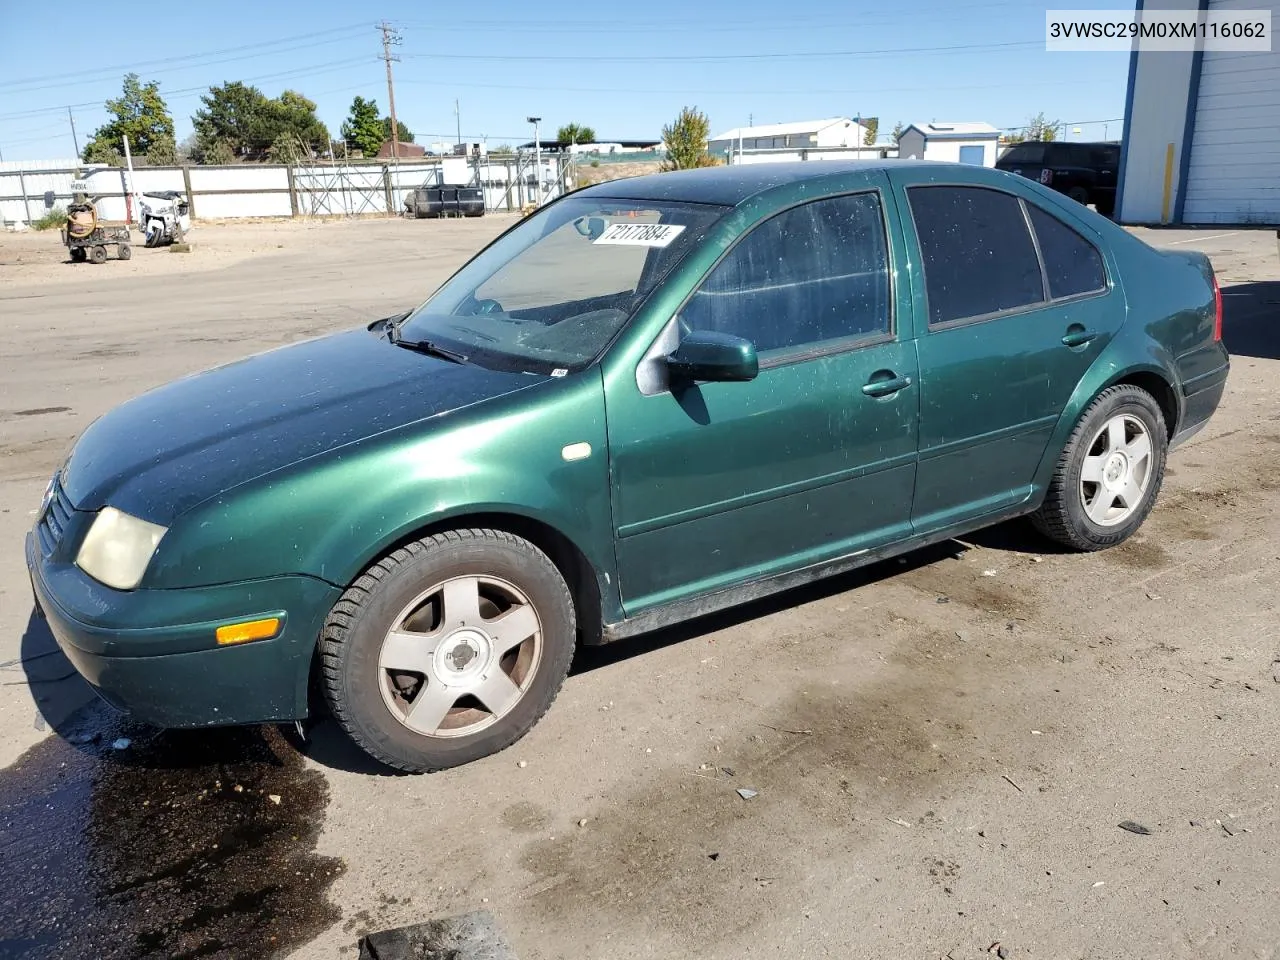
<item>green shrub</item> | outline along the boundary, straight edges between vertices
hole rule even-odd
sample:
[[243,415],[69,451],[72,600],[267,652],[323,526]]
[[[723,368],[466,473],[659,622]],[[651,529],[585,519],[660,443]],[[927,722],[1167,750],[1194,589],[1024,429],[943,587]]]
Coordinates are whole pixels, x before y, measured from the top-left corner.
[[54,207],[47,212],[40,218],[32,222],[31,225],[34,229],[39,231],[62,228],[67,221],[67,214],[61,207]]

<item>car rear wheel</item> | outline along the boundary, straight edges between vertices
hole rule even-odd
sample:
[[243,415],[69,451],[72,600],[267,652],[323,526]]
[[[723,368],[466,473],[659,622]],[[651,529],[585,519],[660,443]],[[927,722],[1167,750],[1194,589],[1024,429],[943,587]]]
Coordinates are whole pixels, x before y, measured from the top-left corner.
[[1150,393],[1131,385],[1119,385],[1103,391],[1086,409],[1062,452],[1044,502],[1032,518],[1038,529],[1049,538],[1074,549],[1088,551],[1103,549],[1123,542],[1141,526],[1152,508],[1162,482],[1167,454],[1167,430],[1161,409]]
[[1089,195],[1087,190],[1081,186],[1076,186],[1067,191],[1067,195],[1070,199],[1074,200],[1082,205],[1087,205],[1089,201]]
[[430,772],[468,762],[505,749],[529,731],[549,708],[566,677],[575,646],[576,622],[573,602],[562,575],[548,557],[526,540],[495,529],[447,531],[407,545],[370,566],[331,610],[321,637],[323,687],[333,715],[356,744],[379,761],[406,772]]

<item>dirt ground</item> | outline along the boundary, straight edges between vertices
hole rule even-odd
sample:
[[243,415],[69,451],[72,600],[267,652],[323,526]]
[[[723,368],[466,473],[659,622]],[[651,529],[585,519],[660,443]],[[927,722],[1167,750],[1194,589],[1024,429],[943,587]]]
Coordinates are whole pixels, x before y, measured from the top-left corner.
[[[329,796],[314,815],[318,862],[343,864],[313,894],[331,905],[295,958],[352,957],[360,933],[475,910],[491,910],[520,958],[888,957],[969,960],[990,955],[1051,958],[1278,958],[1280,872],[1280,638],[1276,631],[1280,545],[1280,262],[1274,232],[1144,232],[1149,242],[1208,251],[1225,283],[1226,337],[1235,361],[1224,405],[1206,430],[1172,455],[1165,488],[1147,526],[1124,547],[1090,557],[1057,552],[1016,523],[694,625],[583,656],[548,717],[516,747],[491,759],[431,777],[381,776],[326,726],[317,730],[305,760],[309,796]],[[34,628],[21,544],[47,479],[82,428],[109,408],[151,386],[259,350],[392,314],[422,300],[468,253],[511,221],[260,223],[198,229],[191,255],[136,249],[132,262],[69,266],[54,235],[0,236],[0,765],[42,747],[88,699],[82,683],[23,664]],[[79,752],[80,793],[63,791],[47,805],[96,802],[115,784],[153,775]],[[81,829],[76,816],[35,811],[44,835]],[[0,839],[3,873],[22,874],[17,850]]]

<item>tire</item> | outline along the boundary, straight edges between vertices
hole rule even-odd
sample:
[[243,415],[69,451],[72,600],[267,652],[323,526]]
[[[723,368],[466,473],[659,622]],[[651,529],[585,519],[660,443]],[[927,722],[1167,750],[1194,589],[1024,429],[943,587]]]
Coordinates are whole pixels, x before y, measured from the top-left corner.
[[[426,773],[464,764],[503,750],[524,736],[549,708],[564,682],[574,653],[577,628],[573,601],[562,575],[550,559],[530,542],[500,530],[466,529],[443,532],[406,545],[371,565],[334,605],[320,635],[321,677],[326,701],[335,719],[361,749],[387,766],[410,773]],[[511,614],[506,632],[496,624]]]
[[1078,186],[1070,188],[1066,193],[1069,198],[1083,205],[1088,205],[1089,201],[1089,193],[1085,188]]
[[73,247],[70,251],[70,260],[75,263],[84,263],[87,259],[87,253],[84,247]]
[[[1095,398],[1082,415],[1060,455],[1044,501],[1031,520],[1046,537],[1077,551],[1094,551],[1114,546],[1129,538],[1148,517],[1161,486],[1167,458],[1168,437],[1165,419],[1155,398],[1136,386],[1124,384],[1106,389]],[[1144,459],[1141,455],[1143,433],[1149,449]],[[1091,473],[1100,479],[1088,479]]]
[[88,255],[90,262],[97,264],[105,263],[107,259],[107,252],[105,246],[97,245],[90,248]]
[[119,243],[117,246],[117,256],[119,260],[126,261],[131,259],[131,246],[126,243]]
[[1114,213],[1115,201],[1114,197],[1107,198],[1098,200],[1095,205],[1096,211],[1100,214],[1107,217],[1111,217]]

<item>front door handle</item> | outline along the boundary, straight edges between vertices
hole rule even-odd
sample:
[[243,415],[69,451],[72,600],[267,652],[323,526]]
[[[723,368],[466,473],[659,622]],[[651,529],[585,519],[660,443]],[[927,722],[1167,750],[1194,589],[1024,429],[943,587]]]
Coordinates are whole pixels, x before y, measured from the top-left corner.
[[864,394],[871,397],[884,397],[898,392],[911,385],[911,378],[904,376],[896,376],[887,371],[888,376],[881,379],[874,379],[870,381],[861,388]]
[[1067,346],[1073,348],[1083,346],[1096,339],[1097,333],[1078,328],[1070,331],[1062,337],[1062,343]]

